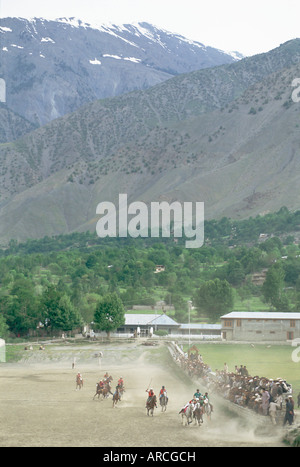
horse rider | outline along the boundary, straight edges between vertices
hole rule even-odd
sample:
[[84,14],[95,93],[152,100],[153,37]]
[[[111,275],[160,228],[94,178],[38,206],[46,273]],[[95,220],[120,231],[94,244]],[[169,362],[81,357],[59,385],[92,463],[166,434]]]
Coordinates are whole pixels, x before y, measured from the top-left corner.
[[104,381],[102,380],[100,380],[98,384],[99,384],[99,388],[102,389],[104,388]]
[[200,399],[202,394],[201,394],[199,389],[197,389],[193,396],[195,399]]
[[166,402],[168,402],[167,392],[165,386],[162,386],[162,387],[159,394],[159,399],[163,398],[161,397],[164,396],[166,397]]
[[203,397],[204,400],[207,400],[210,405],[211,409],[211,412],[213,412],[213,406],[210,401],[209,398],[208,392],[205,392],[205,395]]
[[153,396],[154,398],[155,393],[154,395],[154,391],[153,388],[148,389],[150,390],[146,389],[146,391],[148,394],[148,398],[146,404],[146,408],[147,406],[147,405],[151,400]]
[[113,395],[114,397],[117,393],[119,397],[119,400],[121,400],[121,396],[120,391],[121,388],[119,384],[116,386],[116,387],[115,391]]
[[107,371],[104,376],[104,382],[109,376],[108,372]]
[[123,388],[124,384],[123,378],[121,376],[118,381],[118,386],[121,388]]
[[193,410],[194,412],[196,401],[197,403],[196,399],[192,398],[194,399],[191,399],[187,404],[186,402],[185,406],[183,406],[179,413],[179,414],[184,413],[185,413],[185,411],[189,405],[193,405]]

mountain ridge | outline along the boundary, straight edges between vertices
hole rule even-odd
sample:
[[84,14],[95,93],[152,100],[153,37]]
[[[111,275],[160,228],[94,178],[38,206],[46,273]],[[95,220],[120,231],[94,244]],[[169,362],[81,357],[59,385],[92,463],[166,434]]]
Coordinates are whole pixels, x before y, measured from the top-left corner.
[[[15,142],[0,149],[0,156],[4,166],[9,168],[6,174],[0,173],[2,201],[0,205],[0,240],[5,243],[11,238],[24,239],[77,231],[94,230],[97,219],[95,206],[102,201],[111,201],[117,204],[119,193],[128,193],[128,201],[204,201],[206,219],[224,217],[242,218],[278,209],[283,205],[296,210],[300,201],[298,192],[300,152],[299,118],[300,107],[291,99],[293,79],[300,74],[300,39],[287,43],[269,53],[245,59],[237,63],[177,76],[150,89],[87,104],[75,112],[53,121]],[[19,178],[13,186],[13,173]]]
[[7,83],[7,106],[34,124],[43,125],[54,119],[74,111],[82,105],[97,99],[116,96],[138,89],[145,89],[181,73],[225,63],[235,62],[238,58],[216,49],[157,28],[149,23],[141,23],[137,26],[130,25],[116,26],[104,26],[94,29],[89,25],[78,20],[67,21],[64,17],[57,21],[35,18],[30,21],[24,18],[3,18],[1,22],[0,32],[1,40],[1,54],[0,73]]

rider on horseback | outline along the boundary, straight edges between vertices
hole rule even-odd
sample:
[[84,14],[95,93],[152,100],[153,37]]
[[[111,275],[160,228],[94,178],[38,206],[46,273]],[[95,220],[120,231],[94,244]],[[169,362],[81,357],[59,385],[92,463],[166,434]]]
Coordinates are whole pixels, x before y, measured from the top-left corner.
[[168,403],[168,399],[167,392],[165,386],[162,386],[161,391],[160,389],[159,398],[161,406],[162,404],[162,398],[165,397],[164,401],[165,403],[165,407]]
[[196,399],[200,399],[201,395],[199,388],[198,390],[197,388],[196,392],[195,392],[193,397]]
[[120,377],[118,381],[118,385],[121,389],[124,385],[124,382],[122,377]]
[[[147,405],[151,400],[154,396],[155,395],[154,392],[153,388],[148,389],[150,390],[146,389],[146,392],[148,392],[148,398],[146,403],[146,407],[147,409]],[[158,406],[156,405],[155,405],[156,407]]]
[[184,413],[189,405],[193,405],[193,407],[196,402],[196,400],[194,398],[192,399],[184,406],[182,408],[179,413],[179,414]]
[[120,388],[119,383],[116,387],[116,389],[113,395],[114,397],[117,393],[120,401],[121,399]]
[[209,398],[208,392],[207,391],[203,397],[204,402],[206,399],[207,401],[210,405],[211,409],[211,412],[213,412],[213,406],[210,401]]

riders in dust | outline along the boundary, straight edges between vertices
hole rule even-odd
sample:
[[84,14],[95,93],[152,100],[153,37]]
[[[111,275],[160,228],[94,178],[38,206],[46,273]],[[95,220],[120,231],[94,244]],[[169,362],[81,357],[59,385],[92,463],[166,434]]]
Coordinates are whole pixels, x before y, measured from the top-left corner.
[[213,406],[210,401],[208,393],[206,391],[204,395],[201,394],[199,389],[197,389],[193,396],[193,398],[183,406],[179,413],[179,414],[184,413],[189,405],[192,405],[193,407],[193,412],[195,411],[197,403],[199,402],[202,408],[205,403],[209,403],[211,408],[211,411],[213,411]]
[[159,395],[159,399],[161,399],[164,395],[166,398],[167,403],[168,401],[167,391],[166,389],[164,385],[163,385],[160,391]]
[[[146,389],[146,391],[148,394],[148,398],[146,404],[145,408],[146,407],[147,409],[147,405],[155,395],[153,388],[148,389],[150,390]],[[157,407],[157,405],[154,406]]]

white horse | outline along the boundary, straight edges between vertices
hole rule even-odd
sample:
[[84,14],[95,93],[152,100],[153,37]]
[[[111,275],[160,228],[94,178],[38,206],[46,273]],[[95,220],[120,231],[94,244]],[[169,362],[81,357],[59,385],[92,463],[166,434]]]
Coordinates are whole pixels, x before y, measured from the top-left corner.
[[190,403],[189,403],[187,407],[180,412],[182,417],[182,424],[186,426],[192,423],[193,417],[194,404]]

